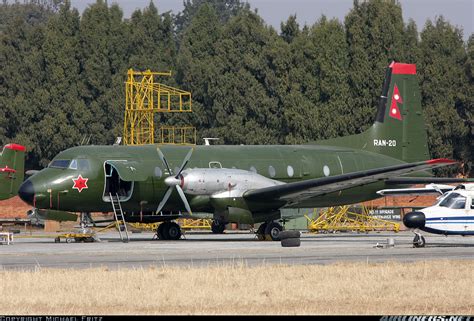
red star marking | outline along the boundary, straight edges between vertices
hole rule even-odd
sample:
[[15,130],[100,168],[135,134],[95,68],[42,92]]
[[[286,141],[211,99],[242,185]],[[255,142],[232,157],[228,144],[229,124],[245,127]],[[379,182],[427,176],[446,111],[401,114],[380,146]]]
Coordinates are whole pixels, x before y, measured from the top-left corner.
[[77,189],[80,193],[83,189],[87,189],[88,188],[87,184],[88,178],[83,178],[80,174],[76,179],[72,179],[73,183],[74,181],[73,189]]
[[397,104],[398,103],[403,103],[403,100],[399,92],[399,90],[396,84],[395,84],[393,93],[391,103],[389,114],[390,117],[400,120],[402,120],[402,118],[400,110]]

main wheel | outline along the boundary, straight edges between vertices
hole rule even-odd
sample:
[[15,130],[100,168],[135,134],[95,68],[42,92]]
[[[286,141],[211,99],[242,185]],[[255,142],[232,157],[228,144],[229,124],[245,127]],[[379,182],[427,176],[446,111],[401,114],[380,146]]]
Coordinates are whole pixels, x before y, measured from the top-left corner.
[[217,221],[212,221],[211,228],[212,232],[215,234],[223,234],[224,230],[225,230],[225,223],[221,223]]
[[173,222],[169,222],[166,227],[166,228],[163,229],[163,234],[167,240],[176,240],[180,239],[181,235],[181,231],[180,227],[177,223]]
[[267,223],[262,223],[259,227],[256,233],[257,237],[258,240],[261,241],[265,240],[265,229],[267,225]]
[[159,240],[165,240],[164,230],[169,222],[162,222],[164,223],[159,224],[157,230],[157,234],[156,234]]
[[265,239],[270,241],[271,240],[276,241],[280,240],[279,235],[282,230],[282,226],[278,223],[274,222],[269,222],[271,223],[268,223],[265,229]]
[[417,248],[420,248],[425,247],[425,243],[426,244],[424,236],[422,236],[416,235],[413,241],[413,246]]

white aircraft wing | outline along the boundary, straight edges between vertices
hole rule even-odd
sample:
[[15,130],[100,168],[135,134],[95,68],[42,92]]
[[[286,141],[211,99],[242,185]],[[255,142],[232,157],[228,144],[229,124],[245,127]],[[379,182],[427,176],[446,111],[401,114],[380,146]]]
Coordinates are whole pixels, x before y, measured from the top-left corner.
[[456,187],[449,185],[433,184],[429,184],[424,187],[418,188],[410,188],[390,189],[386,189],[378,191],[377,190],[377,194],[385,196],[394,196],[415,195],[428,195],[433,194],[438,195],[443,194],[454,189]]

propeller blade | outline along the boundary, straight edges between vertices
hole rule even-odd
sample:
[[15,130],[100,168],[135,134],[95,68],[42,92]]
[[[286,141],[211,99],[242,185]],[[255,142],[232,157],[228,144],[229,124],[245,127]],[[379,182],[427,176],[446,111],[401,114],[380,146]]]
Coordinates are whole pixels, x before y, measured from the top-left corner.
[[164,206],[169,198],[171,194],[173,189],[171,185],[166,192],[162,200],[159,204],[156,213],[158,214]]
[[157,151],[160,158],[163,163],[168,171],[169,175],[173,175],[173,174],[165,157],[164,156],[164,155],[158,147],[157,150]]
[[184,169],[187,164],[188,163],[191,156],[193,152],[193,148],[191,148],[188,152],[184,159],[183,164],[182,163],[181,167],[175,177],[175,178],[179,178],[179,176]]
[[192,212],[189,204],[183,191],[179,185],[176,185],[176,188],[184,204],[186,209],[191,216],[192,214]]

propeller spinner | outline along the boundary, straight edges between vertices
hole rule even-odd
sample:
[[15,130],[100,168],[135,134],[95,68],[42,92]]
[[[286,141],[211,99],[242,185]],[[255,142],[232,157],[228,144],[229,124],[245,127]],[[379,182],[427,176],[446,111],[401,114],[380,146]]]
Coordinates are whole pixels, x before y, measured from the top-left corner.
[[171,175],[165,179],[165,185],[169,186],[163,198],[159,204],[156,213],[159,213],[164,206],[168,200],[173,190],[173,187],[175,187],[183,202],[188,213],[192,216],[192,211],[184,193],[181,187],[181,174],[184,169],[189,161],[193,151],[193,148],[191,148],[185,157],[183,162],[177,174],[175,176],[169,166],[168,162],[158,147],[157,149],[158,155],[168,171],[168,173]]

